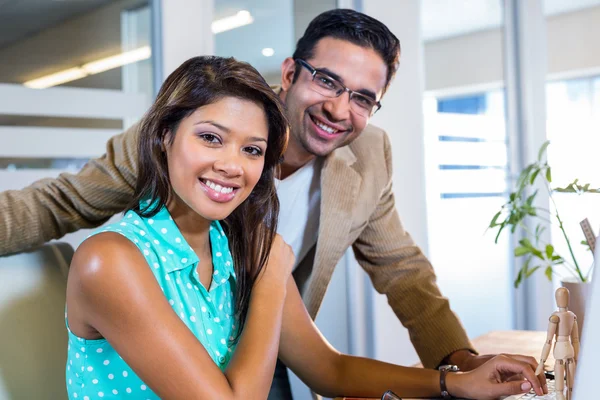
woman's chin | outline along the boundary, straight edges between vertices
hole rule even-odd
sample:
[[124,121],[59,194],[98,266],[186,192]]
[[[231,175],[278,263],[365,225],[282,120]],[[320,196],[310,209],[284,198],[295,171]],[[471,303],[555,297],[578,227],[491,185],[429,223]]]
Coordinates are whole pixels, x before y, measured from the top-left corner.
[[219,220],[224,220],[236,209],[239,204],[237,202],[229,204],[225,203],[217,203],[207,204],[206,202],[202,202],[202,204],[196,204],[194,208],[197,213],[205,219],[210,221]]

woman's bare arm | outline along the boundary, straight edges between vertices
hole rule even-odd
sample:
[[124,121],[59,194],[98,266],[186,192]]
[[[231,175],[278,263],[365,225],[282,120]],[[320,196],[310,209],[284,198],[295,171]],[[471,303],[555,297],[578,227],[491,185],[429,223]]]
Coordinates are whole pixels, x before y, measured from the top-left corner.
[[[291,280],[288,285],[283,317],[282,334],[280,345],[280,358],[297,376],[313,390],[322,395],[329,397],[343,396],[364,397],[380,397],[386,390],[392,390],[402,397],[416,398],[420,397],[431,398],[440,396],[440,375],[438,371],[429,369],[404,367],[365,358],[341,354],[332,347],[320,333],[305,308],[295,283]],[[495,379],[504,375],[523,374],[536,389],[538,394],[542,394],[541,383],[533,373],[536,366],[504,356],[498,356],[476,370],[461,374],[447,375],[447,385],[451,395],[458,397],[468,397],[480,399],[494,399],[503,395],[522,393],[530,389],[521,389],[522,381],[506,382],[496,382]]]
[[69,322],[74,333],[96,331],[107,340],[148,386],[163,399],[186,399],[195,398],[218,399],[266,398],[272,381],[279,343],[281,318],[285,294],[285,284],[276,285],[274,280],[265,280],[263,287],[258,282],[252,295],[246,325],[232,359],[225,373],[217,367],[201,343],[172,310],[142,255],[134,244],[116,233],[102,233],[85,241],[76,252],[70,272],[67,293],[67,301]]

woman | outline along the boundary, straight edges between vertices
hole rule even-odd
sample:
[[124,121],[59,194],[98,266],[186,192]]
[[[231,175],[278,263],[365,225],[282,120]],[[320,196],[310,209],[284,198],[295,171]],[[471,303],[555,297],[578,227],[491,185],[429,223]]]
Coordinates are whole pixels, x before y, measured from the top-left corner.
[[[124,219],[90,236],[76,251],[70,271],[67,293],[67,323],[69,330],[67,385],[70,399],[122,398],[126,396],[136,399],[264,399],[268,395],[277,356],[314,390],[325,395],[379,396],[389,388],[402,396],[429,397],[440,395],[438,371],[401,367],[337,353],[321,336],[306,311],[293,279],[289,279],[294,260],[291,250],[275,233],[278,205],[273,179],[287,142],[287,123],[281,102],[255,70],[245,63],[214,57],[196,57],[184,63],[165,81],[155,102],[142,122],[138,166],[139,174],[134,197]],[[447,375],[448,389],[452,395],[488,399],[513,392],[522,382],[496,384],[503,373],[522,373],[541,394],[540,384],[528,364],[498,357],[473,372]]]

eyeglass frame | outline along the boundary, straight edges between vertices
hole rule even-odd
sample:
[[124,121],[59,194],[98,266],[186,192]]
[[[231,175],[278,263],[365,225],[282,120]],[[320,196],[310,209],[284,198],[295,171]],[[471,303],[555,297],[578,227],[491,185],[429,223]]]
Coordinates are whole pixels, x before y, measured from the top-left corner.
[[347,87],[338,80],[322,70],[314,67],[306,61],[302,59],[298,58],[294,60],[303,67],[307,69],[311,75],[313,83],[316,74],[319,73],[325,75],[329,79],[334,82],[338,84],[343,90],[337,95],[329,98],[338,98],[344,93],[349,92],[349,101],[351,101],[353,96],[356,95],[370,100],[375,101],[375,103],[371,112],[368,116],[368,118],[372,117],[376,112],[380,110],[382,106],[380,102],[364,94],[357,91],[352,90]]

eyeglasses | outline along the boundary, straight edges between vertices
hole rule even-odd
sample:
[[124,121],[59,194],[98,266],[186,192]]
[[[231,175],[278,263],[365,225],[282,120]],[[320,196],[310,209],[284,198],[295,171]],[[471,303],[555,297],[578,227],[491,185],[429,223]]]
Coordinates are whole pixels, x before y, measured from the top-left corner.
[[351,109],[358,114],[368,118],[374,115],[381,107],[380,102],[372,98],[358,92],[349,89],[336,79],[310,65],[309,63],[301,59],[296,59],[295,61],[310,72],[312,76],[312,80],[311,89],[324,96],[331,98],[337,98],[347,91],[349,94],[349,98]]

